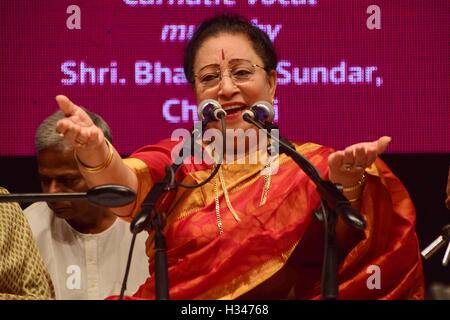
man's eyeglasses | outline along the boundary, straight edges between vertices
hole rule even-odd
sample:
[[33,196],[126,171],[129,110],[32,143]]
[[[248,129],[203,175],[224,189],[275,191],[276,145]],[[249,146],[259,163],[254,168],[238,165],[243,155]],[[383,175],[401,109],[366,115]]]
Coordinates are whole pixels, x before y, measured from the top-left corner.
[[[253,80],[257,68],[265,69],[264,67],[254,64],[247,60],[242,60],[240,59],[232,63],[230,63],[229,67],[224,70],[229,70],[229,76],[235,85],[242,84]],[[198,80],[201,85],[205,88],[211,88],[217,86],[225,75],[218,65],[209,65],[202,68],[195,76]]]

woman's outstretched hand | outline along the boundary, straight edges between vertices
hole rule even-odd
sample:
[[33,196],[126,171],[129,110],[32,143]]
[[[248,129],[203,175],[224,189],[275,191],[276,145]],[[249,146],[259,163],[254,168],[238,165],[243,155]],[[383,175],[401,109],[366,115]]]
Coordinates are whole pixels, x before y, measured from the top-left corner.
[[329,155],[328,159],[329,171],[329,177],[332,182],[341,184],[344,187],[354,186],[361,179],[365,169],[373,164],[379,154],[383,153],[387,148],[392,138],[384,136],[373,142],[365,142],[352,145],[340,151],[337,151]]
[[59,95],[55,97],[58,104],[66,117],[58,121],[56,128],[57,132],[64,136],[65,141],[74,146],[77,151],[86,150],[92,150],[100,147],[104,145],[104,135],[101,129],[96,126],[86,112],[80,107],[76,105],[64,95]]

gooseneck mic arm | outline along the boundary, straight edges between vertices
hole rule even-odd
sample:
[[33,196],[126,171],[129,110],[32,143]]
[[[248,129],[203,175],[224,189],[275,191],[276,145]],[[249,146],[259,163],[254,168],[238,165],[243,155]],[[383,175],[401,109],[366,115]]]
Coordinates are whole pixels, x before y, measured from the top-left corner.
[[[203,130],[209,121],[221,120],[222,128],[222,132],[224,132],[224,119],[226,113],[218,102],[209,98],[199,104],[199,117],[203,120],[196,125],[192,131],[190,140],[185,141],[178,158],[170,166],[166,167],[166,173],[165,177],[154,185],[141,205],[141,211],[130,224],[131,232],[135,235],[144,230],[155,230],[155,295],[157,300],[166,300],[170,299],[169,295],[168,270],[166,251],[166,243],[163,231],[164,218],[161,213],[157,213],[157,204],[160,200],[164,201],[164,194],[179,187],[190,188],[200,187],[214,177],[220,166],[219,162],[209,177],[201,183],[193,185],[186,185],[176,181],[174,176],[183,163],[184,159],[192,155],[184,150],[191,150],[196,148],[190,144],[195,142],[201,138]],[[121,293],[121,299],[123,296],[123,289]]]
[[106,207],[121,207],[133,202],[137,196],[134,191],[127,187],[119,185],[101,185],[88,190],[87,192],[67,193],[35,193],[13,194],[0,194],[0,202],[11,202],[28,203],[40,201],[52,202],[65,201],[81,201],[86,200],[96,205]]
[[335,184],[322,178],[317,170],[309,161],[296,151],[292,145],[282,138],[279,139],[269,132],[276,127],[270,123],[264,123],[259,120],[257,111],[265,109],[251,107],[253,114],[245,111],[242,118],[265,132],[271,140],[279,145],[280,153],[284,153],[293,159],[297,164],[315,184],[321,199],[321,208],[316,213],[317,218],[325,223],[325,241],[324,260],[322,272],[321,289],[321,295],[322,299],[336,299],[338,295],[338,284],[337,277],[338,263],[336,237],[336,230],[337,216],[341,215],[345,222],[357,229],[361,230],[365,228],[365,222],[363,217],[357,210],[353,208],[348,200],[342,193]]
[[321,197],[329,208],[334,209],[340,214],[342,214],[346,222],[358,229],[364,229],[365,225],[364,219],[358,211],[352,208],[350,203],[346,197],[342,193],[331,181],[325,180],[322,178],[316,168],[305,158],[300,154],[285,140],[281,138],[279,139],[270,134],[270,133],[261,122],[257,121],[247,114],[244,113],[243,117],[245,121],[253,124],[265,132],[271,140],[279,144],[281,153],[284,153],[293,159],[299,166],[309,177],[314,182]]
[[[157,212],[157,203],[164,195],[171,191],[176,189],[177,185],[175,179],[175,173],[182,164],[184,158],[190,155],[187,153],[183,153],[184,147],[183,147],[179,158],[170,166],[166,168],[166,173],[165,177],[154,185],[142,203],[140,211],[130,224],[130,229],[134,236],[145,230],[154,230],[155,252],[155,296],[157,300],[169,300],[168,265],[166,251],[166,241],[162,230],[164,222],[161,216],[163,214]],[[194,136],[197,135],[197,129],[193,129],[191,138],[195,141]],[[125,288],[124,284],[119,298],[122,300]],[[192,142],[187,140],[183,143],[186,145]],[[126,276],[123,282],[126,283]]]

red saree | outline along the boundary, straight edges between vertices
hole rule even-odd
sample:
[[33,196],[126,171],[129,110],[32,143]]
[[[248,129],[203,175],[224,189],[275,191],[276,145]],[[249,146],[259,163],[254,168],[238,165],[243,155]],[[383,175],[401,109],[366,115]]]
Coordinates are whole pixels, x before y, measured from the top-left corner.
[[[212,182],[193,190],[179,189],[176,194],[170,208],[165,229],[169,270],[170,299],[197,299],[276,298],[259,291],[259,295],[251,295],[271,280],[285,287],[277,298],[319,299],[322,246],[320,240],[323,236],[311,212],[319,206],[319,198],[311,181],[288,157],[281,156],[278,172],[272,176],[266,204],[259,206],[264,179],[260,172],[263,164],[223,164],[223,172],[231,203],[241,219],[239,223],[234,219],[225,202],[222,190],[219,185],[220,212],[224,233],[219,236],[215,207],[215,194]],[[381,160],[367,171],[368,176],[361,203],[361,210],[367,222],[367,227],[359,242],[341,259],[339,270],[339,299],[422,299],[424,292],[423,278],[417,238],[414,230],[415,220],[414,208],[404,187]],[[137,198],[142,201],[154,181],[161,179],[165,166],[170,162],[170,151],[176,143],[164,141],[157,145],[142,148],[124,162],[138,173],[140,184]],[[315,165],[325,178],[328,174],[327,157],[333,151],[328,148],[308,143],[296,148]],[[204,165],[185,165],[178,178],[186,183],[201,182],[211,173],[211,167]],[[131,299],[154,299],[154,277],[150,276]],[[373,266],[379,267],[381,288],[371,288],[368,284]],[[151,234],[147,243],[150,275],[154,274],[153,238]],[[287,267],[295,277],[277,278]]]

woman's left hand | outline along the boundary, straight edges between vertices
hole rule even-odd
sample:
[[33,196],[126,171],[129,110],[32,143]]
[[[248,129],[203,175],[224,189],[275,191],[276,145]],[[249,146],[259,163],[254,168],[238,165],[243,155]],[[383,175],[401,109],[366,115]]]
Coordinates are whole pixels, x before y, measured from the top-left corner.
[[352,145],[346,148],[345,150],[337,151],[329,155],[328,159],[329,171],[329,177],[332,182],[341,184],[344,187],[350,187],[356,185],[361,178],[366,168],[372,165],[378,155],[384,152],[391,140],[389,136],[384,136],[373,142],[365,142]]

